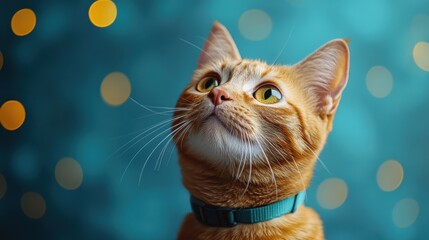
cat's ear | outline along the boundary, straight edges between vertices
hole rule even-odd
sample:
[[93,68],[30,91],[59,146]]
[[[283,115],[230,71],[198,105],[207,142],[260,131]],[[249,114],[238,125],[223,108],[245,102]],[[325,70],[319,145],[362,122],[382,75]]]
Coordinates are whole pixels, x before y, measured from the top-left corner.
[[303,85],[310,99],[318,114],[323,115],[330,115],[334,114],[338,106],[341,96],[341,94],[347,84],[349,69],[349,54],[348,39],[338,39],[331,41],[321,47],[302,61],[294,66],[298,75],[298,79]]
[[223,25],[218,22],[214,22],[209,36],[205,44],[199,59],[198,64],[198,68],[210,62],[216,61],[224,58],[228,58],[233,60],[237,60],[241,59],[240,55],[235,43],[227,29]]

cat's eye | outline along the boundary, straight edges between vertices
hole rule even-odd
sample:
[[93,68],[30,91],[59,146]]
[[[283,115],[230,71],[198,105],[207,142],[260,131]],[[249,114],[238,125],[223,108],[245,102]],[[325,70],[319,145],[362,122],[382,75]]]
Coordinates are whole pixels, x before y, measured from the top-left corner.
[[204,78],[198,83],[197,88],[197,90],[200,92],[208,92],[215,87],[219,85],[219,79],[213,76],[209,76]]
[[267,86],[263,86],[256,90],[254,94],[254,98],[260,102],[266,104],[271,104],[278,103],[282,97],[282,96],[279,90],[272,86],[266,85]]

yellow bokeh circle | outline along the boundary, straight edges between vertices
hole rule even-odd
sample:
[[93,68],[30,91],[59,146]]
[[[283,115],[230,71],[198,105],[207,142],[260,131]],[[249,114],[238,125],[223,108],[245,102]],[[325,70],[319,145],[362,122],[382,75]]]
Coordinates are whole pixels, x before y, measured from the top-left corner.
[[33,192],[26,192],[21,198],[21,208],[24,213],[28,218],[35,219],[40,219],[45,214],[46,210],[46,204],[44,199],[40,194]]
[[6,180],[2,174],[0,174],[0,199],[4,196],[7,190],[7,184]]
[[393,77],[389,70],[386,68],[382,66],[373,66],[368,72],[366,78],[366,84],[369,91],[373,96],[379,98],[383,98],[389,95],[393,87]]
[[342,179],[336,178],[332,178],[324,181],[320,184],[317,190],[317,200],[320,206],[326,209],[334,209],[340,207],[345,201],[347,197],[348,193],[348,189],[346,183]]
[[257,41],[265,39],[271,33],[272,27],[272,22],[270,16],[265,12],[261,10],[257,9],[252,9],[243,13],[240,17],[238,25],[240,31],[242,35],[246,38],[250,40]]
[[429,72],[429,42],[418,42],[415,46],[413,50],[413,57],[416,64],[419,68],[425,71]]
[[11,22],[11,27],[14,34],[18,36],[24,36],[32,32],[35,27],[36,23],[36,16],[34,12],[30,9],[26,8],[18,11],[13,15]]
[[389,160],[385,162],[379,167],[377,174],[377,182],[380,188],[384,191],[390,192],[398,188],[402,182],[403,178],[403,170],[402,165],[397,161],[393,160]]
[[59,185],[68,190],[73,190],[79,188],[82,183],[83,179],[83,172],[81,167],[79,163],[75,160],[71,158],[62,158],[57,164],[55,168],[55,177]]
[[99,0],[92,3],[92,4],[89,9],[88,15],[90,20],[95,26],[100,27],[106,27],[111,25],[115,20],[117,16],[117,10],[116,6],[113,1],[109,0]]
[[393,221],[396,226],[400,228],[404,228],[408,227],[414,223],[417,218],[419,214],[419,205],[417,201],[413,199],[409,198],[408,198],[400,200],[393,208],[392,215]]
[[105,77],[102,82],[100,89],[101,95],[104,101],[109,105],[114,106],[118,106],[124,103],[129,97],[131,93],[131,85],[127,76],[120,72],[112,72]]
[[2,105],[0,109],[0,122],[3,127],[8,130],[12,131],[18,129],[24,123],[26,115],[25,109],[23,105],[18,101],[14,100],[9,100]]

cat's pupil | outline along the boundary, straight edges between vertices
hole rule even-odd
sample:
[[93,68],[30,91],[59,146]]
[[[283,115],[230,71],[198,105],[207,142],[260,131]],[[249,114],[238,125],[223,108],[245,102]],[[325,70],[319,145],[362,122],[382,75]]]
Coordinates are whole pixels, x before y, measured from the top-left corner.
[[215,79],[211,78],[207,80],[204,87],[206,88],[204,89],[209,89],[214,84],[214,80]]
[[270,98],[272,95],[272,89],[267,89],[264,93],[264,98],[265,100]]

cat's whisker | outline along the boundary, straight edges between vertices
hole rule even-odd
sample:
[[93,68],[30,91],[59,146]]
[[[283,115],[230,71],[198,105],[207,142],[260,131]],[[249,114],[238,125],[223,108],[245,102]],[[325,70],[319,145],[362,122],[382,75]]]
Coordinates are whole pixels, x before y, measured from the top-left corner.
[[249,148],[246,140],[244,140],[244,146],[243,157],[240,162],[240,165],[238,171],[238,177],[236,178],[240,178],[245,170],[246,164],[248,164],[248,157],[250,160],[250,150]]
[[292,159],[295,165],[295,167],[300,177],[301,182],[302,184],[302,188],[303,188],[305,193],[305,197],[307,197],[306,187],[302,176],[301,171],[300,171],[298,166],[297,163],[293,157],[292,155]]
[[[252,164],[253,166],[252,159],[252,155],[250,145],[248,139],[247,141],[248,137],[248,135],[249,134],[245,133],[244,132],[246,141],[249,145],[249,169],[248,180],[246,186],[242,195],[243,197],[244,195],[248,189],[251,181],[252,171]],[[244,169],[244,166],[243,167]]]
[[[276,150],[276,151],[284,160],[288,160],[288,157],[285,155],[286,154],[278,150],[278,147],[274,146],[275,145],[264,136],[262,134],[261,136],[265,142],[271,145],[272,147],[272,149]],[[267,149],[274,155],[274,154],[271,150],[271,148]],[[278,160],[277,162],[280,164],[281,164]],[[289,171],[289,169],[286,170]]]
[[[205,38],[200,36],[197,37],[201,39],[202,39],[202,40],[212,44],[214,43],[212,41],[211,42],[209,38]],[[221,49],[216,48],[214,50],[221,56],[224,54],[219,50]],[[215,35],[211,35],[218,41],[219,41],[219,38]]]
[[172,154],[173,154],[174,149],[177,149],[175,148],[177,147],[173,146],[170,151],[169,154],[169,156],[166,163],[166,166],[168,166],[171,159]]
[[318,156],[311,148],[308,144],[304,142],[304,144],[305,148],[311,152],[313,154],[317,161],[319,161],[322,165],[323,169],[324,168],[330,175],[331,173],[325,164]]
[[277,56],[274,61],[271,65],[272,66],[276,64],[276,63],[283,53],[289,41],[291,36],[294,31],[295,27],[295,24],[293,24],[291,31],[290,31],[287,39],[285,43]]
[[[306,189],[301,172],[299,169],[299,168],[296,161],[295,160],[291,154],[291,157],[294,163],[296,171],[299,175],[300,176],[300,180],[302,184],[302,186],[305,192],[306,192]],[[274,149],[280,154],[287,160],[288,158],[285,157],[284,153],[281,153],[269,140],[262,135],[262,139],[263,137],[267,143],[268,142],[273,148]]]
[[[187,124],[189,125],[184,129],[183,130],[178,137],[178,143],[182,141],[182,142],[184,141],[184,137],[191,128],[192,125],[191,124]],[[171,158],[172,153],[175,148],[173,147],[170,152],[169,157],[166,164],[168,167],[169,162]],[[183,140],[180,140],[181,139]]]
[[190,45],[194,47],[203,52],[209,56],[211,56],[208,52],[204,50],[195,44],[182,38],[179,38],[180,41],[181,39],[181,41]]
[[137,133],[141,133],[141,132],[146,130],[147,128],[145,129],[141,129],[134,131],[126,133],[122,135],[109,137],[108,140],[113,140],[111,141],[127,137],[128,136],[133,135]]
[[[180,126],[174,130],[161,140],[151,152],[147,158],[146,159],[140,172],[138,184],[140,186],[144,170],[150,158],[154,152],[160,145],[161,144],[169,137],[173,134],[181,129],[185,126],[186,122],[181,122],[172,127],[175,127]],[[139,150],[139,151],[134,157],[138,155],[138,154],[144,147],[143,148]],[[155,138],[151,140],[151,141],[155,139]],[[169,130],[171,129],[166,129]]]
[[256,138],[255,139],[259,146],[269,167],[272,175],[272,179],[274,183],[275,187],[276,197],[278,200],[278,188],[274,172],[269,161],[264,149],[263,150],[261,143],[260,145],[260,141]]
[[[149,132],[146,136],[144,136],[140,139],[126,148],[120,155],[124,154],[126,152],[131,148],[137,144],[138,142],[142,141],[142,140],[166,125],[170,124],[171,122],[182,118],[182,116],[180,116],[160,122],[138,134],[138,135],[134,137],[126,143],[120,147],[107,158],[108,159],[109,159],[114,156],[119,152],[125,147],[136,139],[140,137],[146,133]],[[152,131],[150,130],[155,129]]]
[[[265,144],[266,143],[267,143],[271,145],[273,149],[274,149],[283,157],[284,157],[283,153],[280,152],[273,144],[274,143],[270,143],[272,142],[268,140],[265,136],[261,135],[260,136]],[[275,155],[273,151],[272,152],[271,148],[266,149],[274,156]],[[280,163],[276,157],[275,160],[279,163]]]
[[[163,127],[161,126],[166,125],[172,121],[173,120],[169,119],[164,121],[163,121],[160,123],[158,123],[153,126],[149,128],[137,131],[137,132],[141,132],[130,140],[128,141],[120,147],[107,157],[107,159],[109,159],[114,156],[125,147],[136,139],[138,138],[147,132],[153,129],[159,127]],[[151,133],[147,134],[150,135]],[[129,135],[131,134],[126,134]]]
[[237,179],[239,179],[240,178],[245,168],[247,161],[247,157],[249,153],[250,155],[250,151],[248,147],[246,139],[243,133],[242,135],[242,139],[244,147],[243,149],[242,156],[243,154],[242,159],[240,159],[239,167],[238,169],[237,176],[238,174]]
[[[149,105],[145,105],[146,107],[151,108],[157,109],[170,110],[174,111],[177,110],[189,110],[192,108],[184,107],[173,107],[157,106]],[[188,106],[197,105],[195,104],[191,104]]]
[[308,150],[312,152],[315,157],[316,157],[317,161],[319,161],[327,172],[330,174],[331,174],[331,173],[327,167],[324,163],[318,156],[310,147],[311,146],[308,146],[305,142],[305,145],[307,149]]
[[172,138],[169,139],[164,145],[164,146],[161,150],[160,154],[158,156],[155,166],[155,170],[159,171],[161,166],[163,157],[167,147],[168,147],[170,142],[171,142],[172,139],[175,135],[173,135]]
[[240,163],[238,171],[238,177],[236,178],[240,178],[245,168],[247,161],[248,155],[250,160],[250,150],[247,139],[243,137],[243,142],[244,148],[243,159],[240,160]]
[[192,109],[188,109],[186,110],[168,110],[160,112],[150,114],[135,118],[136,119],[142,119],[150,117],[157,115],[161,115],[170,116],[176,112],[179,111],[189,111]]
[[154,114],[160,114],[159,112],[155,111],[152,109],[151,108],[161,109],[166,110],[171,110],[176,111],[174,110],[182,111],[180,110],[186,111],[191,109],[187,108],[183,108],[177,107],[173,108],[169,107],[164,107],[154,106],[144,105],[139,102],[133,98],[131,97],[128,98],[137,105],[148,111],[153,113]]
[[[241,175],[240,171],[241,167],[241,166],[243,163],[243,155],[245,159],[246,155],[246,148],[245,139],[243,139],[243,134],[244,133],[240,132],[240,140],[244,146],[244,150],[242,151],[241,152],[240,157],[239,164],[237,168],[236,179],[239,179]],[[245,164],[245,161],[244,162]]]
[[196,106],[200,104],[193,101],[191,101],[185,98],[182,99],[180,99],[180,101],[184,101],[189,104],[186,106]]
[[[180,136],[178,140],[180,143],[180,149],[183,149],[183,143],[185,140],[185,135],[186,137],[185,131],[182,136],[181,134],[181,139],[180,141]],[[192,127],[192,126],[193,125],[189,124],[187,128],[188,129],[186,133],[190,131]],[[192,119],[189,120],[190,123],[194,122],[194,120]]]
[[[127,165],[121,177],[121,178],[120,182],[122,183],[124,177],[128,169],[133,162],[134,160],[145,147],[152,142],[162,134],[169,130],[171,128],[168,128],[159,133],[154,137],[142,146],[134,155]],[[143,138],[141,139],[132,145],[138,144],[137,143],[140,141],[145,138]],[[129,149],[128,147],[127,151]]]
[[[162,160],[164,156],[165,151],[169,144],[178,133],[180,133],[180,131],[179,131],[175,133],[171,136],[171,137],[166,143],[162,149],[160,153],[156,162],[155,169],[157,168],[158,165],[158,169],[157,169],[159,172],[162,162]],[[185,125],[185,127],[188,127],[186,126],[190,124],[188,123],[183,125]]]

